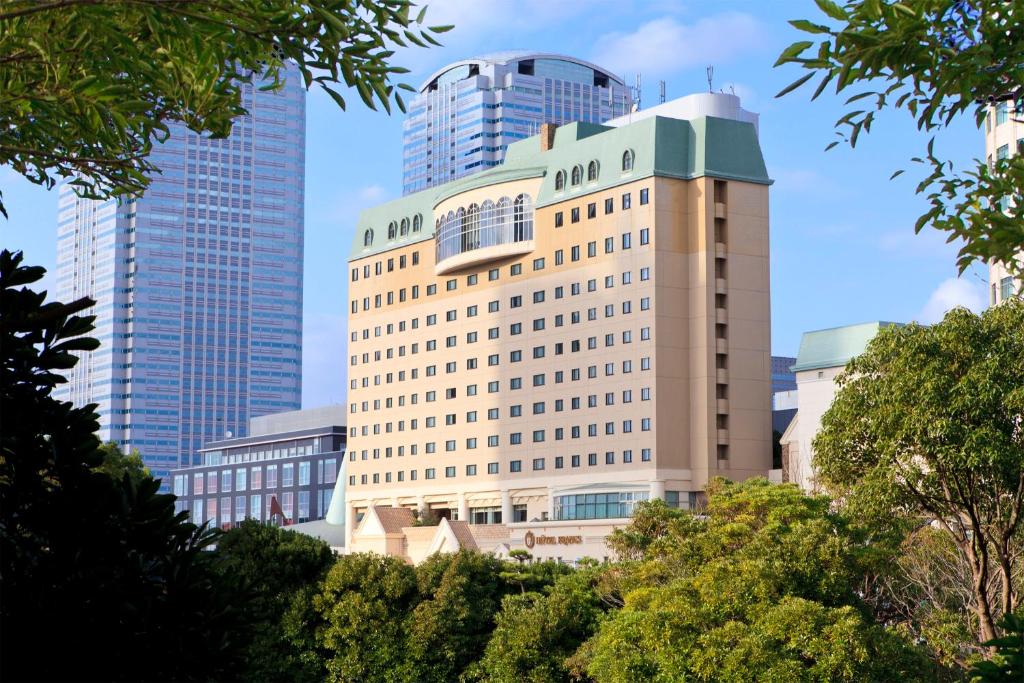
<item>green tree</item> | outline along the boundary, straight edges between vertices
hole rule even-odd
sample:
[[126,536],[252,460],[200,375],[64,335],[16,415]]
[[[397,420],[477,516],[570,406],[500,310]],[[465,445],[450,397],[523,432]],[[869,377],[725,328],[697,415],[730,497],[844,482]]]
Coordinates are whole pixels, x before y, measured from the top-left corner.
[[[1018,556],[1024,489],[1024,433],[1021,429],[1024,397],[1024,302],[1012,301],[976,315],[962,308],[951,311],[942,322],[928,328],[918,325],[886,328],[870,343],[865,353],[851,361],[838,379],[839,391],[822,421],[822,429],[814,443],[816,467],[822,482],[853,503],[895,514],[917,515],[938,523],[970,562],[972,589],[981,641],[995,638],[998,615],[1012,613],[1019,603]],[[994,566],[998,589],[990,585]]]
[[138,449],[133,448],[130,453],[125,454],[118,444],[112,441],[101,445],[99,450],[102,456],[102,463],[96,468],[112,478],[119,481],[126,475],[137,483],[151,476]]
[[816,78],[815,99],[832,84],[837,94],[847,95],[847,111],[836,123],[837,133],[853,147],[861,134],[869,131],[878,113],[888,109],[904,110],[912,116],[919,129],[934,135],[923,158],[915,159],[929,171],[916,190],[927,195],[931,207],[914,226],[918,232],[928,224],[964,241],[957,260],[961,272],[977,259],[999,261],[1019,271],[1022,266],[1015,258],[1024,245],[1024,154],[1001,160],[975,160],[973,168],[960,171],[934,153],[934,137],[962,117],[973,115],[979,126],[985,119],[989,104],[1017,102],[1017,117],[1024,105],[1024,15],[1018,1],[995,0],[850,0],[841,5],[831,0],[815,0],[822,13],[815,21],[800,19],[789,23],[812,38],[795,42],[782,52],[776,65],[794,63],[809,72],[779,93],[779,97]]
[[77,408],[50,395],[77,360],[74,352],[95,349],[98,343],[88,335],[94,319],[77,315],[94,303],[86,298],[69,304],[45,302],[45,295],[30,288],[43,277],[43,268],[22,266],[21,253],[0,252],[0,413],[4,418],[0,437],[0,633],[0,677],[9,680],[195,680],[221,677],[235,666],[246,634],[237,605],[246,597],[212,571],[213,554],[205,552],[217,534],[188,523],[186,513],[175,514],[173,496],[158,494],[159,483],[149,477],[113,479],[100,470],[103,460],[94,405]]
[[504,599],[495,627],[482,658],[473,673],[476,679],[497,683],[554,683],[567,680],[576,672],[572,658],[577,649],[595,632],[603,607],[595,587],[598,571],[592,568],[562,575],[545,591],[510,595]]
[[1014,683],[1024,680],[1024,618],[1011,614],[1005,616],[1001,624],[1004,633],[1003,637],[984,643],[995,648],[996,654],[991,660],[980,662],[971,669],[972,681],[979,683]]
[[247,622],[253,625],[253,634],[246,646],[244,665],[232,674],[237,681],[322,681],[322,672],[315,667],[308,667],[285,633],[283,621],[293,602],[305,598],[310,586],[318,585],[337,559],[329,546],[321,540],[302,534],[246,519],[240,526],[225,533],[218,539],[216,568],[225,578],[240,581],[251,595],[243,608]]
[[415,570],[398,558],[359,553],[342,556],[328,573],[315,595],[308,601],[298,600],[288,618],[289,636],[301,651],[301,659],[310,666],[321,666],[327,681],[400,682],[416,679],[407,669],[407,617],[420,601]]
[[408,0],[226,0],[203,4],[189,0],[9,0],[0,5],[0,131],[0,165],[8,165],[31,181],[51,188],[59,177],[72,178],[82,196],[102,197],[143,192],[156,169],[147,159],[154,143],[166,138],[170,123],[181,123],[196,132],[226,138],[235,118],[246,113],[241,100],[241,84],[257,81],[262,88],[279,88],[287,63],[295,63],[306,87],[318,85],[343,108],[347,105],[338,87],[353,88],[365,105],[390,110],[392,102],[405,110],[398,89],[415,90],[392,79],[408,70],[390,63],[396,46],[438,44],[435,35],[451,28],[443,26],[423,28],[425,13]]
[[718,480],[709,485],[707,510],[675,519],[638,561],[616,567],[623,607],[605,617],[595,635],[580,651],[587,673],[598,681],[754,680],[779,681],[934,680],[936,673],[921,653],[897,634],[870,621],[855,589],[864,570],[864,539],[842,516],[830,510],[829,499],[804,497],[796,487],[755,479],[739,484]]
[[409,667],[416,681],[442,683],[458,680],[464,670],[481,656],[493,629],[495,617],[509,588],[501,576],[506,563],[489,555],[464,550],[453,554],[434,554],[416,568],[419,592],[422,600],[410,613],[407,624]]

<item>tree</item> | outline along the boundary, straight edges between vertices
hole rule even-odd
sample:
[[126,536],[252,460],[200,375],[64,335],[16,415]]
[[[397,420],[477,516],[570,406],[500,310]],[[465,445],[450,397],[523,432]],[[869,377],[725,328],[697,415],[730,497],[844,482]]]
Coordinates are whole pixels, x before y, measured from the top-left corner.
[[1001,625],[1004,631],[1003,637],[984,643],[996,649],[996,655],[992,660],[979,662],[972,669],[973,681],[980,683],[1016,683],[1024,678],[1024,617],[1011,614],[1005,616]]
[[[1024,302],[1012,301],[976,315],[964,309],[953,309],[942,322],[930,327],[915,325],[887,328],[874,338],[863,355],[852,360],[837,381],[840,387],[814,443],[815,465],[823,482],[843,497],[898,514],[919,515],[936,522],[947,533],[969,562],[981,641],[994,639],[998,615],[1012,613],[1019,603],[1021,586],[1016,578],[1024,488],[1024,334]],[[999,582],[998,592],[990,590],[990,575],[994,564]]]
[[415,570],[396,557],[358,553],[342,556],[328,573],[311,600],[294,604],[289,619],[289,637],[302,652],[301,659],[309,665],[322,667],[322,677],[330,681],[396,682],[414,680],[407,668],[407,617],[420,600]]
[[151,476],[138,449],[133,448],[129,454],[125,454],[116,442],[111,441],[101,445],[99,449],[102,455],[102,463],[96,468],[115,480],[119,480],[127,476],[137,483]]
[[43,276],[43,268],[23,266],[21,253],[0,252],[0,413],[4,418],[0,437],[0,633],[0,674],[6,680],[192,680],[218,678],[235,666],[246,631],[236,606],[247,597],[212,571],[213,554],[206,552],[217,534],[189,523],[185,513],[175,514],[173,496],[158,494],[159,483],[149,477],[113,479],[104,472],[94,405],[77,408],[50,395],[64,379],[60,374],[78,362],[73,352],[96,348],[98,341],[87,336],[94,319],[77,315],[94,303],[86,298],[69,304],[45,302],[45,295],[29,287]]
[[823,14],[822,23],[801,19],[789,23],[815,39],[795,42],[782,52],[775,66],[793,62],[808,72],[777,95],[782,97],[817,76],[814,100],[832,83],[837,94],[855,92],[845,100],[848,110],[835,124],[840,138],[855,146],[861,133],[869,132],[878,112],[888,109],[906,110],[914,119],[919,129],[934,135],[923,158],[914,159],[930,170],[928,176],[917,186],[917,193],[926,193],[931,207],[915,224],[918,233],[928,224],[964,242],[957,259],[961,272],[977,259],[999,261],[1021,273],[1024,261],[1017,258],[1024,245],[1024,154],[1007,159],[975,160],[975,168],[958,173],[952,164],[934,154],[934,137],[962,116],[973,114],[980,127],[990,104],[1017,102],[1017,117],[1024,106],[1024,15],[1018,2],[999,0],[850,0],[841,6],[832,0],[815,0]]
[[478,666],[473,671],[475,678],[496,683],[555,683],[569,679],[575,671],[572,660],[574,653],[595,631],[603,609],[595,584],[599,572],[592,568],[563,575],[544,591],[510,595],[504,599],[495,627]]
[[500,575],[506,562],[478,552],[464,550],[453,554],[434,554],[416,568],[419,594],[423,600],[411,611],[407,622],[409,669],[416,681],[444,683],[458,680],[464,670],[481,656],[493,629],[495,617],[509,588]]
[[223,534],[217,541],[216,570],[226,578],[240,581],[251,596],[244,606],[245,620],[252,625],[253,633],[246,646],[244,664],[231,674],[234,679],[246,681],[322,681],[323,673],[315,667],[309,667],[286,636],[284,620],[294,601],[304,599],[310,586],[316,586],[334,564],[336,557],[327,544],[313,537],[247,519],[239,526]]
[[933,680],[937,673],[913,644],[869,620],[855,589],[864,570],[864,540],[843,516],[831,510],[829,499],[806,497],[792,485],[773,485],[760,478],[738,484],[717,480],[709,484],[707,508],[701,514],[687,513],[670,523],[639,559],[614,568],[624,607],[607,615],[591,640],[578,651],[588,674],[597,681],[754,680],[804,681]]
[[366,106],[405,109],[398,89],[415,90],[391,79],[408,71],[391,63],[394,47],[438,45],[435,35],[452,28],[444,26],[424,28],[425,10],[414,13],[410,0],[221,0],[215,4],[187,0],[7,0],[0,9],[0,132],[0,165],[8,165],[33,182],[52,187],[59,177],[70,178],[83,196],[100,198],[142,192],[157,169],[147,159],[154,143],[166,139],[170,124],[181,123],[196,132],[226,138],[236,117],[247,114],[241,100],[242,84],[255,82],[264,88],[279,88],[286,64],[294,62],[307,88],[318,84],[343,109],[347,105],[337,86],[353,87]]

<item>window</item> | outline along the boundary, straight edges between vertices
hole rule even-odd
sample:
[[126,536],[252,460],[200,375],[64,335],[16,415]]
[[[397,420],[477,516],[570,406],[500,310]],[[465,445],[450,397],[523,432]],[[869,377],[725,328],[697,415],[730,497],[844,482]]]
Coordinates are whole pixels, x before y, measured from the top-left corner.
[[536,271],[544,269],[545,265],[545,260],[543,257],[541,258],[534,259],[533,264],[533,270]]
[[488,276],[489,281],[495,281],[499,279],[499,271],[498,267],[493,269],[489,269]]
[[629,172],[633,170],[635,157],[633,150],[627,150],[623,153],[622,160],[622,172],[624,173]]
[[578,207],[571,208],[571,223],[578,223],[580,219],[580,212]]
[[475,476],[477,473],[477,467],[475,464],[466,465],[466,476]]
[[640,244],[645,245],[649,244],[649,228],[642,228],[640,231]]
[[[422,218],[420,214],[416,214],[413,219],[412,229],[414,233],[420,232],[422,224]],[[418,263],[418,251],[413,256],[413,261],[414,265]]]
[[299,485],[302,486],[309,485],[310,481],[311,464],[309,461],[299,462]]
[[532,464],[533,470],[537,471],[545,469],[545,458],[534,458]]
[[408,236],[409,232],[409,222],[408,218],[403,218],[401,221],[399,235],[402,237]]
[[582,178],[583,170],[581,165],[577,165],[573,167],[571,174],[571,183],[573,187],[580,185],[582,182]]
[[1006,123],[1008,120],[1008,103],[1004,101],[996,104],[995,108],[996,116],[996,126]]
[[520,460],[512,460],[509,464],[509,468],[510,472],[521,472],[521,467],[522,465]]
[[556,192],[564,190],[565,184],[566,173],[561,170],[556,173],[555,180],[555,190]]
[[587,178],[588,182],[593,182],[598,179],[599,171],[599,163],[595,160],[591,160],[588,165]]
[[364,247],[368,247],[372,246],[373,242],[373,233],[372,229],[367,229],[364,233],[363,241]]
[[391,240],[395,239],[397,232],[397,224],[393,221],[388,224],[388,239]]
[[564,217],[563,212],[560,211],[555,213],[554,222],[555,227],[558,228],[562,227],[564,223]]
[[587,206],[587,213],[588,219],[593,219],[597,217],[597,212],[596,203],[589,203]]
[[614,198],[606,198],[604,202],[604,213],[609,214],[613,213],[614,207]]
[[558,266],[563,265],[564,261],[564,250],[560,249],[555,251],[555,265]]
[[631,208],[631,193],[623,193],[621,201],[621,207],[623,210],[627,210]]
[[631,249],[631,233],[622,233],[621,239],[622,243],[622,249]]
[[649,198],[649,191],[646,187],[640,190],[640,205],[644,205],[648,204]]
[[522,264],[512,264],[510,267],[510,274],[513,276],[520,275],[522,272]]

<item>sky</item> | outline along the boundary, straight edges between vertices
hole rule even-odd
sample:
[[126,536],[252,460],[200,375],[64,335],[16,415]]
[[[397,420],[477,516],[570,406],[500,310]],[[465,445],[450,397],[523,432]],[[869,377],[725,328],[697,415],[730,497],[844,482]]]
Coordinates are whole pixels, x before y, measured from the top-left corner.
[[[744,108],[760,113],[760,139],[770,177],[775,181],[770,191],[772,346],[775,355],[796,355],[802,332],[874,320],[935,322],[957,304],[979,311],[986,304],[987,268],[979,263],[957,278],[956,247],[931,228],[916,236],[912,226],[928,205],[914,190],[924,173],[909,160],[924,152],[929,136],[918,131],[906,112],[883,113],[853,151],[844,145],[823,151],[835,137],[833,122],[844,113],[843,98],[829,91],[811,103],[809,86],[778,100],[773,96],[802,73],[793,66],[772,68],[780,51],[804,36],[786,24],[788,19],[820,17],[813,0],[734,1],[632,0],[436,0],[428,2],[427,23],[456,25],[442,37],[443,48],[398,50],[393,61],[411,70],[404,80],[417,87],[432,72],[450,62],[498,50],[525,49],[566,54],[592,61],[633,83],[637,72],[643,76],[642,107],[657,104],[659,79],[665,81],[668,100],[707,89],[706,66],[714,65],[713,89],[739,94]],[[401,195],[401,116],[368,111],[351,92],[344,113],[323,93],[310,91],[307,107],[303,408],[346,401],[347,258],[359,210]],[[10,218],[0,218],[0,246],[25,251],[26,262],[53,269],[56,253],[57,194],[27,182],[7,167],[0,167],[0,186]],[[962,120],[937,136],[936,151],[962,165],[984,154],[984,137],[971,120]],[[908,171],[893,181],[888,178],[897,168]]]

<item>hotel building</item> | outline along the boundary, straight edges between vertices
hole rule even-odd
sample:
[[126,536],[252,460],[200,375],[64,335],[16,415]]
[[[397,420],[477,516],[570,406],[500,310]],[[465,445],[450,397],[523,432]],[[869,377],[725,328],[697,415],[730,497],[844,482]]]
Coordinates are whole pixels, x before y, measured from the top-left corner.
[[536,134],[542,122],[561,124],[576,121],[600,123],[629,111],[632,105],[630,89],[617,77],[598,66],[575,58],[556,54],[513,51],[492,54],[449,64],[428,77],[408,106],[408,114],[403,125],[403,194],[419,191],[498,166],[509,144]]
[[[417,560],[430,548],[466,546],[495,551],[526,547],[538,558],[606,557],[604,537],[626,522],[637,502],[658,497],[679,508],[696,505],[709,479],[718,476],[739,479],[766,474],[771,465],[771,387],[768,178],[758,142],[755,115],[742,110],[736,96],[702,93],[608,122],[542,126],[540,135],[513,143],[500,167],[363,211],[350,257],[348,449],[346,467],[334,499],[344,502],[345,545],[348,552],[375,549]],[[416,514],[444,518],[436,531],[412,526]]]
[[[1006,100],[990,106],[985,119],[985,135],[987,162],[991,168],[995,160],[1004,159],[1024,153],[1024,97],[1016,100]],[[990,305],[996,305],[1013,296],[1019,296],[1022,285],[1021,281],[1013,277],[1006,264],[991,261],[989,265]],[[1024,252],[1018,256],[1018,268],[1024,268]]]

